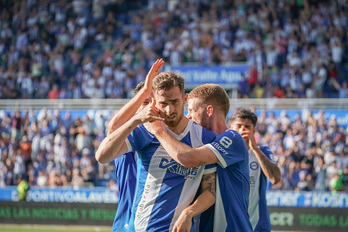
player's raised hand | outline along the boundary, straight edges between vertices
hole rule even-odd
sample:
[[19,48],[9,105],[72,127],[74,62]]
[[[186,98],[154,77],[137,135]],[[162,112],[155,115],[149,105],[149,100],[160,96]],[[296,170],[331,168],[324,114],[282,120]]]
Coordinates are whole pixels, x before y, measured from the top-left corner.
[[240,132],[240,133],[243,138],[247,144],[249,148],[253,148],[257,147],[257,145],[254,135],[253,131],[248,129],[247,131],[246,129]]
[[152,90],[152,82],[154,78],[158,74],[164,63],[164,61],[161,57],[161,59],[157,59],[155,63],[152,66],[147,75],[145,80],[145,84],[144,86],[145,90],[149,92],[149,94]]

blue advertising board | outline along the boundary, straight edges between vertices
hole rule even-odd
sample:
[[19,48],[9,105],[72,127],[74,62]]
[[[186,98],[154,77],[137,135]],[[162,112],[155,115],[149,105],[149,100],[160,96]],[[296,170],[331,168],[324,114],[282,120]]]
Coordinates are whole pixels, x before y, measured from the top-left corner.
[[237,64],[239,65],[223,66],[203,66],[199,65],[179,66],[165,66],[163,71],[177,71],[181,73],[185,79],[185,86],[191,88],[191,87],[207,83],[214,83],[219,84],[227,88],[239,84],[239,82],[243,80],[249,70],[250,65],[246,64]]
[[[268,191],[266,195],[268,206],[279,207],[306,207],[329,208],[348,208],[348,193],[314,192],[275,191]],[[72,202],[81,203],[117,203],[117,192],[101,187],[100,188],[78,189],[66,188],[68,189],[58,188],[53,189],[49,188],[31,188],[28,193],[27,201],[32,202],[67,202],[74,203]],[[0,201],[18,201],[18,196],[16,187],[8,187],[4,188],[0,188]]]
[[266,195],[267,201],[267,206],[282,207],[301,207],[334,208],[348,208],[348,193],[315,192],[304,192],[282,191],[268,191]]
[[[79,189],[67,188],[53,188],[55,189],[47,188],[31,188],[28,192],[27,201],[32,202],[67,202],[74,203],[72,202],[89,203],[117,203],[117,192],[104,188]],[[18,195],[16,187],[8,187],[4,188],[0,188],[0,201],[18,201]]]

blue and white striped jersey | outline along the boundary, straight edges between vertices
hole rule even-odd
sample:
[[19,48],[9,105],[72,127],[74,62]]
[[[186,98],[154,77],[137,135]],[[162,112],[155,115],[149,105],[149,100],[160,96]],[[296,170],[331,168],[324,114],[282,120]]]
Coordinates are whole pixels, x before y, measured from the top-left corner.
[[[129,231],[171,231],[180,214],[193,200],[201,182],[202,176],[205,174],[216,172],[216,165],[201,166],[194,168],[187,168],[181,165],[171,158],[156,138],[145,129],[143,125],[140,125],[129,135],[126,141],[129,151],[138,151],[137,172],[137,183],[135,196],[129,228]],[[195,123],[190,119],[184,132],[178,135],[169,130],[165,127],[170,134],[176,139],[194,148],[199,147],[205,144],[213,141],[216,135]]]
[[[249,153],[250,182],[249,208],[250,220],[254,231],[271,231],[271,226],[269,214],[267,206],[266,197],[266,191],[268,182],[267,178],[262,171],[261,167],[257,158],[252,150],[250,148]],[[266,157],[274,163],[276,163],[273,153],[270,150],[268,146],[259,146],[260,149]]]
[[118,232],[127,231],[129,222],[131,215],[131,209],[133,202],[135,192],[136,182],[136,156],[134,152],[129,152],[119,157],[114,160],[115,166],[116,178],[116,182],[118,186],[119,190],[118,197],[118,203],[117,210],[114,221],[112,229],[113,232]]
[[[221,134],[211,143],[207,145],[214,153],[218,157],[217,176],[216,200],[215,207],[213,231],[217,232],[230,231],[239,232],[237,231],[245,232],[252,231],[252,227],[249,219],[248,210],[248,206],[249,190],[250,186],[249,181],[249,159],[247,146],[242,136],[234,130],[229,129]],[[205,228],[209,228],[208,224]]]

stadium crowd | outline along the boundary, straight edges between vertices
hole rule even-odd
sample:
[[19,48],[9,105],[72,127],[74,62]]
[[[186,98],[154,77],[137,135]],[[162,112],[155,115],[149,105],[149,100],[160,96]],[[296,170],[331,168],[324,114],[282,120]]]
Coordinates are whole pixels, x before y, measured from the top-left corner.
[[[28,179],[30,186],[41,187],[66,187],[107,186],[110,179],[110,189],[115,187],[112,180],[114,176],[112,162],[108,165],[99,164],[94,157],[95,151],[106,134],[106,126],[113,115],[106,117],[101,113],[97,111],[93,117],[74,115],[71,111],[61,112],[57,110],[48,110],[44,109],[37,112],[32,111],[24,112],[15,111],[13,115],[7,114],[1,118],[0,135],[0,167],[0,186],[17,185],[22,176]],[[273,112],[263,111],[259,116],[257,127],[256,139],[259,144],[268,144],[274,154],[282,173],[282,182],[269,188],[273,189],[307,191],[348,191],[348,128],[339,127],[335,115],[326,120],[323,110],[314,115],[310,113],[302,117],[298,114],[292,119],[288,117],[285,110],[277,118]]]
[[[48,98],[52,99],[87,98],[130,98],[135,85],[144,79],[151,64],[159,57],[164,57],[166,62],[173,66],[189,63],[208,65],[226,65],[236,62],[247,62],[250,66],[249,75],[239,85],[239,97],[262,98],[304,98],[333,97],[348,98],[347,74],[348,50],[348,16],[346,0],[328,1],[295,0],[283,1],[278,0],[220,1],[189,0],[181,1],[145,0],[141,1],[105,0],[86,1],[82,0],[65,1],[29,0],[25,1],[0,1],[0,99]],[[95,116],[72,117],[69,111],[62,117],[59,111],[49,111],[42,109],[37,116],[33,111],[4,114],[1,118],[0,136],[1,168],[0,186],[16,185],[21,177],[27,178],[31,186],[43,187],[100,185],[110,178],[110,167],[96,163],[93,153],[105,135],[105,126],[111,117]],[[294,119],[288,118],[284,112],[278,119],[274,114],[265,112],[258,118],[258,140],[260,144],[269,144],[282,170],[283,178],[282,183],[269,188],[288,190],[323,190],[341,191],[348,188],[348,138],[346,129],[338,127],[335,117],[326,120],[323,115],[308,115],[305,120],[298,116]]]
[[137,83],[144,79],[146,72],[158,57],[163,57],[167,63],[174,66],[190,63],[209,65],[230,64],[234,62],[247,62],[251,66],[249,74],[239,86],[239,97],[259,98],[266,97],[289,98],[348,97],[347,75],[348,47],[347,38],[348,16],[346,0],[327,1],[297,0],[282,1],[278,0],[218,1],[191,0],[179,1],[150,0],[136,1],[112,0],[96,0],[90,1],[80,0],[66,1],[28,0],[26,1],[2,1],[0,15],[0,98],[8,99],[27,98],[131,98],[131,92]]

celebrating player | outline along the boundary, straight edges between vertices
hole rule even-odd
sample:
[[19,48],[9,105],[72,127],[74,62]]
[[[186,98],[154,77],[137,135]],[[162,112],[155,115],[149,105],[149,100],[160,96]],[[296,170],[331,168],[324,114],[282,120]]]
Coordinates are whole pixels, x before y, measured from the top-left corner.
[[[213,195],[215,183],[215,175],[216,167],[212,165],[202,166],[194,168],[187,168],[181,165],[171,158],[156,138],[146,130],[143,124],[149,121],[160,120],[164,122],[166,130],[177,139],[194,147],[201,146],[214,140],[215,134],[203,128],[187,118],[183,114],[187,96],[184,91],[184,78],[172,72],[163,72],[154,77],[150,75],[146,78],[144,88],[132,99],[131,106],[128,110],[129,115],[126,122],[104,139],[96,152],[96,159],[102,163],[106,163],[128,152],[138,152],[137,172],[137,185],[128,231],[171,231],[181,212],[193,201],[200,184],[202,188],[203,196],[208,195],[207,201],[201,203],[209,206],[214,202]],[[141,112],[134,114],[141,104],[153,91],[154,101]],[[158,71],[163,64],[163,60],[159,60],[154,64],[153,69]]]
[[[212,131],[218,134],[218,137],[211,143],[198,148],[192,148],[176,140],[161,126],[159,122],[154,122],[148,125],[149,130],[156,136],[166,150],[176,161],[185,166],[190,168],[202,165],[218,163],[217,170],[216,200],[215,207],[215,216],[213,220],[209,215],[201,214],[206,219],[201,221],[200,231],[239,231],[243,232],[252,231],[248,213],[249,179],[249,170],[248,166],[249,162],[248,150],[243,138],[238,132],[228,129],[226,122],[226,116],[229,111],[229,99],[227,93],[221,86],[214,84],[205,84],[194,89],[190,92],[188,99],[188,117],[199,124]],[[187,228],[193,216],[199,213],[191,206],[184,210],[175,226],[175,229]]]

